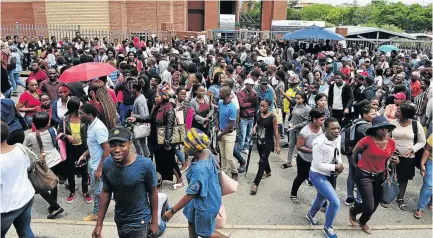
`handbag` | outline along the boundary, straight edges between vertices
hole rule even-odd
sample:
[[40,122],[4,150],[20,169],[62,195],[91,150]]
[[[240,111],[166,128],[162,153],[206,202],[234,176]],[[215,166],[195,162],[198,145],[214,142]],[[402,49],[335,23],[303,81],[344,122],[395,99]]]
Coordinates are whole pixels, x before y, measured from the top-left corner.
[[283,122],[283,118],[281,108],[277,108],[274,104],[274,113],[273,113],[276,117],[277,119],[277,123],[280,124],[278,125],[283,124],[284,120]]
[[28,156],[30,160],[30,166],[28,170],[28,177],[34,188],[36,193],[46,192],[54,189],[57,185],[59,181],[58,177],[55,175],[45,162],[44,157],[40,158],[33,152],[22,144],[17,143],[15,145],[22,150],[24,154]]
[[[186,134],[186,129],[184,124],[180,125],[176,116],[175,125],[173,128],[173,132],[172,137],[171,144],[175,144],[182,143],[184,142]],[[163,126],[157,128],[157,141],[159,145],[164,145],[165,143],[165,133],[166,129],[165,126]]]
[[147,137],[149,136],[151,131],[151,127],[150,123],[137,123],[139,124],[134,124],[132,128],[133,138],[136,139]]
[[219,174],[219,181],[221,189],[222,196],[226,195],[231,194],[237,191],[238,186],[238,182],[233,179],[227,175],[224,171],[221,171]]
[[397,181],[397,175],[396,168],[395,164],[391,164],[391,168],[389,168],[389,161],[387,161],[387,164],[385,174],[386,177],[384,182],[382,185],[382,197],[381,202],[385,204],[389,204],[395,199],[396,199],[400,191],[399,185]]

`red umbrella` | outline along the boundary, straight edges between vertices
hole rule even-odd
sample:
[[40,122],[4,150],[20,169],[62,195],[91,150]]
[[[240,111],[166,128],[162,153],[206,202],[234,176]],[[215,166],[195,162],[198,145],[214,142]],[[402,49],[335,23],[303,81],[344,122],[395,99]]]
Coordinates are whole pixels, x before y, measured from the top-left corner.
[[107,76],[117,69],[108,63],[88,62],[90,63],[85,63],[81,64],[71,67],[63,72],[58,81],[68,83],[75,82],[86,81],[103,76]]

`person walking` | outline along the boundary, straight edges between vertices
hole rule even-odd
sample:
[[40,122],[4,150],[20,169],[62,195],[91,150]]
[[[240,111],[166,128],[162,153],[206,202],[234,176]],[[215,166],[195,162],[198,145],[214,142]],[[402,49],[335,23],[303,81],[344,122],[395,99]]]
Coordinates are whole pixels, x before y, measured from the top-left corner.
[[220,100],[218,104],[217,129],[218,133],[217,140],[219,144],[221,160],[221,166],[223,171],[227,171],[227,164],[229,166],[233,180],[237,180],[238,176],[238,171],[235,160],[233,155],[233,151],[235,143],[236,137],[236,126],[237,116],[238,112],[234,103],[231,97],[231,90],[229,86],[224,86],[220,88],[219,96]]
[[257,119],[257,123],[253,130],[254,134],[257,134],[257,146],[259,157],[259,166],[258,171],[254,180],[254,184],[250,191],[251,196],[257,194],[258,187],[262,178],[269,177],[271,176],[271,169],[269,163],[269,156],[272,151],[276,152],[278,155],[280,152],[280,138],[278,132],[278,125],[276,116],[269,111],[269,109],[272,103],[266,100],[262,100],[260,103],[260,114]]
[[1,121],[1,148],[0,152],[1,156],[0,171],[0,176],[2,183],[0,197],[1,204],[0,208],[1,224],[1,237],[5,237],[10,228],[13,224],[17,233],[18,237],[22,237],[31,238],[35,237],[31,228],[31,211],[34,200],[35,191],[28,177],[28,171],[31,166],[31,161],[24,150],[22,145],[8,144],[7,141],[10,135],[9,131],[9,127],[5,122]]
[[325,120],[325,114],[317,109],[314,109],[309,112],[310,123],[302,128],[297,139],[296,147],[298,151],[296,160],[297,170],[297,175],[293,182],[292,186],[290,199],[296,204],[300,204],[299,200],[297,195],[299,188],[305,180],[309,178],[309,173],[311,165],[313,151],[312,151],[314,139],[323,134],[322,126]]
[[[355,181],[362,198],[362,203],[355,204],[355,206],[349,209],[349,221],[354,226],[360,226],[361,229],[368,234],[371,234],[371,230],[367,224],[380,202],[382,198],[382,187],[385,177],[385,171],[387,168],[387,160],[392,163],[398,164],[399,160],[397,156],[395,156],[396,148],[396,144],[393,139],[389,138],[388,134],[392,132],[396,127],[387,121],[387,119],[383,116],[378,116],[373,118],[371,127],[367,129],[366,136],[358,142],[353,150],[352,158],[355,168]],[[356,216],[362,213],[358,223]],[[361,158],[358,162],[358,154],[361,154]]]
[[408,103],[402,103],[397,109],[396,116],[396,120],[390,122],[396,127],[391,136],[394,140],[396,144],[396,149],[400,154],[399,158],[400,162],[396,167],[398,176],[398,181],[400,188],[400,192],[397,198],[397,202],[401,210],[405,211],[407,210],[407,206],[404,200],[404,196],[407,188],[408,181],[413,179],[415,175],[415,153],[426,145],[426,139],[423,127],[418,121],[412,119],[415,115],[416,110],[414,106]]
[[77,171],[81,174],[82,197],[88,205],[94,201],[88,192],[88,181],[89,177],[86,164],[79,164],[77,163],[80,156],[85,152],[87,147],[86,140],[87,125],[81,122],[79,116],[79,110],[81,102],[78,97],[72,96],[67,103],[67,111],[64,116],[62,123],[59,124],[59,133],[62,133],[60,138],[66,142],[66,154],[65,169],[68,181],[69,194],[66,200],[66,203],[71,204],[75,200],[76,186],[75,176]]
[[216,222],[216,217],[222,204],[222,194],[218,174],[218,165],[213,154],[207,149],[210,143],[210,141],[206,134],[197,129],[193,128],[187,133],[184,144],[187,154],[194,157],[186,173],[186,177],[188,181],[188,186],[185,194],[176,205],[173,206],[169,211],[165,212],[162,218],[168,222],[176,213],[182,209],[184,214],[188,221],[188,225],[189,237],[206,237],[225,238],[228,237],[215,230]]
[[[60,165],[62,159],[57,147],[59,146],[55,144],[57,133],[55,129],[50,126],[50,121],[48,113],[44,112],[37,112],[33,117],[33,123],[37,131],[28,134],[25,138],[23,145],[30,148],[33,152],[39,156],[45,154],[46,156],[45,161],[48,167],[52,170],[54,174],[59,175]],[[50,214],[47,217],[47,219],[55,219],[59,215],[64,212],[64,209],[58,204],[57,199],[58,191],[56,186],[50,191],[41,192],[40,194],[50,205],[48,209]]]
[[[305,92],[297,92],[295,96],[295,101],[296,103],[291,112],[291,119],[288,126],[289,130],[289,134],[288,136],[289,142],[288,155],[286,163],[282,164],[281,168],[284,169],[292,167],[292,159],[298,136],[301,129],[309,123],[309,113],[312,109],[306,104],[308,103]],[[284,96],[288,97],[285,93]]]
[[109,132],[108,141],[110,149],[110,156],[106,158],[103,164],[102,173],[103,186],[100,197],[100,207],[96,226],[92,234],[92,238],[98,238],[102,237],[103,222],[109,206],[112,195],[115,202],[115,214],[114,218],[117,228],[119,238],[134,237],[148,237],[149,234],[154,235],[158,232],[158,201],[157,178],[155,167],[151,160],[140,155],[130,152],[132,139],[132,135],[129,130],[123,127],[116,127]]
[[93,203],[94,201],[93,213],[83,218],[83,221],[96,221],[98,217],[101,189],[102,191],[103,182],[101,178],[102,174],[102,169],[104,161],[108,156],[111,151],[107,142],[108,138],[108,129],[101,120],[97,117],[98,111],[94,105],[87,103],[80,107],[78,114],[81,121],[87,125],[86,137],[86,142],[88,149],[82,154],[78,160],[78,164],[83,163],[90,155],[90,158],[87,163],[89,164],[88,169],[90,180],[90,185],[93,189]]
[[428,207],[431,212],[432,210],[432,204],[431,206],[432,198],[431,200],[432,194],[432,161],[432,134],[428,137],[426,146],[422,157],[420,167],[421,165],[420,172],[423,179],[423,184],[421,188],[419,197],[417,210],[414,213],[414,218],[421,219],[424,210],[428,203],[429,203]]
[[[13,90],[12,92],[12,96],[18,96],[17,88],[17,84],[25,88],[25,84],[20,80],[19,75],[23,69],[23,66],[22,61],[20,55],[17,51],[17,47],[12,47],[11,49],[11,53],[8,60],[10,66],[11,65],[15,65],[15,67],[13,68],[8,68],[9,72],[8,73],[9,79],[12,85]],[[12,64],[13,61],[16,64]]]
[[340,200],[330,180],[335,179],[336,174],[342,172],[344,168],[342,162],[340,150],[341,141],[340,134],[340,126],[336,118],[331,117],[326,119],[324,123],[325,133],[317,137],[313,142],[313,157],[309,175],[310,180],[317,191],[317,195],[310,210],[308,212],[306,216],[311,225],[319,225],[318,221],[315,217],[317,213],[325,201],[329,201],[329,205],[326,211],[326,217],[323,231],[328,238],[337,238],[337,236],[333,229],[333,223],[336,215],[340,207]]
[[238,144],[238,149],[243,152],[247,154],[248,152],[248,144],[251,139],[252,129],[254,125],[254,119],[256,115],[256,111],[258,102],[257,94],[253,88],[254,84],[253,80],[249,78],[245,80],[244,84],[244,88],[239,91],[237,95],[240,107],[240,117],[239,126],[240,134],[241,138]]

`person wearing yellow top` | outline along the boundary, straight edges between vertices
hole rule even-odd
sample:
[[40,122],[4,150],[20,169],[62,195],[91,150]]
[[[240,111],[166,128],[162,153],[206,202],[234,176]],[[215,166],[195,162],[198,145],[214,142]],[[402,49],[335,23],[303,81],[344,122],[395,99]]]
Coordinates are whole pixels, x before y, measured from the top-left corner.
[[67,108],[68,110],[65,115],[58,131],[63,134],[59,137],[66,142],[66,159],[64,162],[64,173],[68,180],[70,194],[66,199],[66,203],[70,204],[74,201],[76,189],[75,175],[77,170],[82,175],[82,179],[81,183],[82,187],[82,196],[86,203],[90,204],[93,200],[88,191],[88,187],[87,183],[88,179],[87,166],[82,164],[76,165],[76,162],[87,149],[86,140],[85,136],[87,131],[87,128],[84,123],[81,123],[78,113],[81,103],[80,99],[78,97],[72,96],[67,103]]
[[421,219],[423,211],[428,203],[428,209],[432,212],[432,202],[431,198],[433,194],[432,191],[432,133],[428,138],[426,143],[425,148],[421,161],[421,167],[420,171],[423,178],[423,184],[420,191],[419,199],[418,203],[418,207],[414,214],[414,218]]

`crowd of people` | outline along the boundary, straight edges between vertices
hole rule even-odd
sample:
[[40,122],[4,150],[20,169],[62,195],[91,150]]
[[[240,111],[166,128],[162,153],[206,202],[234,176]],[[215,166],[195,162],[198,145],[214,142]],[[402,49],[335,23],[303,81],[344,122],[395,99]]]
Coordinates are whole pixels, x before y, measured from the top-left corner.
[[[406,212],[405,193],[409,181],[414,178],[417,166],[424,179],[420,188],[419,205],[413,216],[420,220],[425,209],[431,210],[432,183],[431,126],[433,104],[431,87],[432,69],[431,55],[421,55],[417,52],[380,52],[377,47],[369,49],[361,45],[343,48],[329,42],[305,43],[271,40],[221,41],[176,38],[162,42],[156,36],[145,42],[137,36],[122,40],[103,38],[88,39],[77,32],[73,40],[38,37],[7,36],[0,44],[2,53],[1,102],[1,174],[2,188],[1,201],[2,237],[13,223],[20,237],[34,237],[30,226],[32,205],[35,191],[28,179],[27,171],[32,163],[31,153],[45,160],[47,165],[70,190],[65,202],[72,204],[77,196],[77,177],[81,179],[81,197],[89,204],[93,203],[93,213],[82,219],[97,222],[93,237],[100,237],[106,212],[111,199],[116,202],[115,217],[119,237],[145,237],[148,233],[160,236],[171,217],[181,209],[188,220],[190,237],[227,237],[215,230],[217,215],[221,205],[221,189],[219,183],[219,171],[225,171],[234,180],[247,169],[248,157],[254,144],[259,155],[258,170],[249,194],[257,195],[261,180],[271,176],[270,152],[280,154],[281,148],[289,150],[280,169],[290,169],[295,154],[297,174],[288,197],[296,205],[301,203],[299,189],[304,182],[317,190],[317,196],[306,216],[311,225],[319,225],[316,215],[319,210],[327,212],[323,231],[327,237],[337,237],[333,227],[333,221],[340,208],[340,201],[336,193],[336,181],[343,170],[343,152],[349,160],[346,205],[350,206],[349,222],[367,233],[372,233],[367,223],[380,203],[386,209],[390,204],[383,203],[381,188],[389,167],[396,166],[400,193],[397,198],[398,207]],[[90,62],[109,63],[117,69],[110,74],[84,82],[66,83],[58,81],[60,75],[71,67]],[[166,194],[159,192],[161,181],[174,181],[173,190],[186,186],[186,194],[175,206],[169,207]],[[55,219],[66,210],[58,204],[57,188],[39,193],[49,205],[48,219]],[[135,138],[133,127],[150,123],[149,136]],[[20,79],[20,72],[27,70],[31,71],[24,84]],[[17,86],[23,86],[24,92],[18,96]],[[16,105],[10,97],[19,97]],[[185,172],[188,184],[182,179]],[[132,144],[136,153],[130,151]],[[65,153],[60,148],[64,143]]]

